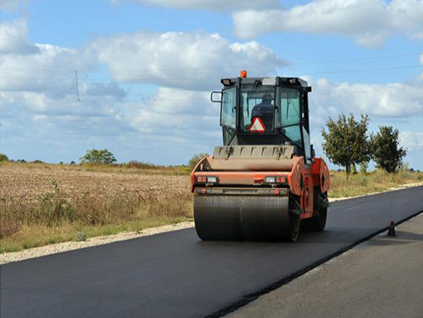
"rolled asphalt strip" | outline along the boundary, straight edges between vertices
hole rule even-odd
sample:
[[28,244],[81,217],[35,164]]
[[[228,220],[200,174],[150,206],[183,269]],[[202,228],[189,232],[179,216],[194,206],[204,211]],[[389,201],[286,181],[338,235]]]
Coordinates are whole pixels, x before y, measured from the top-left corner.
[[423,213],[396,227],[396,237],[388,237],[385,232],[359,245],[347,252],[325,263],[285,285],[259,298],[225,317],[229,318],[276,317],[311,317],[315,318],[324,317],[347,317],[419,318],[423,317]]

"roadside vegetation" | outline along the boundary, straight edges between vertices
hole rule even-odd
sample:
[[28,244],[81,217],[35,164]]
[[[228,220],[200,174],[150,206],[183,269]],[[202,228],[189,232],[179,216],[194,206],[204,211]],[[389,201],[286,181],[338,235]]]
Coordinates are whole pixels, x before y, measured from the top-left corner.
[[369,194],[377,192],[382,192],[397,188],[402,185],[418,183],[423,183],[423,172],[413,172],[403,169],[399,170],[395,173],[389,173],[381,169],[378,169],[369,173],[358,172],[351,174],[348,180],[345,177],[345,172],[341,171],[331,171],[331,183],[329,193],[329,198],[337,198],[357,196]]
[[[94,236],[115,234],[126,231],[141,231],[146,228],[192,220],[192,197],[189,187],[189,179],[190,167],[160,167],[142,164],[112,165],[63,165],[57,164],[8,162],[1,165],[0,184],[1,188],[0,217],[0,249],[2,253],[67,241],[80,241]],[[358,172],[346,180],[344,172],[331,171],[331,184],[330,197],[334,198],[359,195],[386,190],[408,183],[423,182],[423,173],[400,170],[396,173],[390,174],[381,169],[370,173]]]
[[406,155],[407,151],[399,146],[399,131],[391,126],[379,126],[379,132],[372,134],[368,134],[368,127],[370,119],[368,115],[361,115],[361,119],[359,123],[351,113],[347,118],[344,114],[340,114],[337,120],[329,118],[321,132],[324,140],[322,146],[327,157],[331,162],[344,168],[347,180],[351,172],[354,173],[356,163],[366,170],[370,160],[374,160],[376,167],[390,173],[395,173],[403,166],[403,159]]
[[8,156],[2,153],[0,153],[0,162],[8,162],[9,160]]
[[[99,150],[91,149],[81,158],[79,164],[72,162],[68,164],[48,164],[38,160],[31,162],[10,160],[4,153],[0,155],[1,166],[0,183],[1,190],[0,203],[0,253],[9,252],[56,243],[68,241],[82,241],[95,236],[116,234],[120,232],[131,231],[140,232],[146,228],[185,221],[193,219],[192,199],[189,176],[192,169],[206,153],[195,154],[185,166],[163,166],[136,161],[118,164],[113,154],[106,149]],[[380,127],[380,132],[375,135],[367,135],[368,117],[364,115],[358,123],[351,114],[350,117],[340,116],[337,121],[329,120],[327,124],[328,131],[322,131],[325,140],[323,146],[327,156],[332,162],[344,167],[345,171],[331,171],[331,186],[329,196],[333,198],[354,196],[389,190],[405,184],[423,182],[423,173],[413,171],[401,162],[407,152],[398,146],[398,131],[390,127]],[[371,158],[375,161],[378,168],[374,171],[368,173],[368,165]],[[359,172],[355,165],[360,165]]]
[[189,189],[189,168],[183,166],[165,167],[138,162],[111,165],[99,164],[67,165],[61,164],[2,162],[0,180],[1,191],[0,204],[0,252],[7,252],[72,240],[79,241],[95,236],[115,234],[126,231],[141,231],[146,228],[192,220],[192,198]]

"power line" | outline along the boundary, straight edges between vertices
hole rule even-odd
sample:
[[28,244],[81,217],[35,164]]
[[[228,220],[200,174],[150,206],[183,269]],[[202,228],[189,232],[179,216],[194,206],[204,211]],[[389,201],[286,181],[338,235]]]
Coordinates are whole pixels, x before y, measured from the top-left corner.
[[[394,90],[399,90],[403,91],[404,89],[409,90],[415,90],[419,92],[423,95],[423,86],[419,87],[409,86],[405,87],[395,87],[389,86],[385,88],[381,88],[363,89],[357,90],[351,87],[346,90],[348,91],[337,91],[337,86],[330,92],[325,93],[321,92],[315,92],[311,93],[311,96],[323,96],[338,95],[342,94],[346,95],[355,95],[367,93],[380,92],[386,92],[388,93]],[[129,103],[146,102],[177,101],[200,101],[209,102],[209,97],[207,96],[203,98],[198,97],[192,98],[161,98],[145,96],[139,94],[140,98],[136,99],[118,99],[114,102],[125,102]],[[9,98],[21,100],[31,100],[32,97],[14,96]],[[13,91],[12,92],[8,92],[5,94],[20,94],[19,92]],[[9,96],[0,95],[1,98],[8,98]],[[58,101],[55,99],[49,99],[53,102]],[[87,99],[88,103],[91,100]],[[42,97],[46,97],[45,95]]]
[[333,71],[320,72],[312,73],[307,73],[307,75],[326,74],[334,74],[347,73],[366,72],[380,71],[397,70],[402,69],[419,68],[423,68],[423,65],[410,65],[408,66],[403,66],[384,68],[362,69],[358,70],[353,70]]
[[[273,67],[305,65],[316,64],[328,64],[332,63],[353,62],[375,60],[396,58],[407,57],[411,57],[420,56],[422,53],[416,53],[414,54],[407,54],[391,55],[379,56],[356,58],[344,59],[322,60],[312,61],[308,61],[293,63],[288,63],[284,65],[267,64],[255,65],[248,65],[248,68],[262,68]],[[184,68],[160,68],[154,70],[156,71],[193,71],[213,69],[233,69],[233,66],[222,66],[218,67],[206,67]],[[79,70],[80,73],[98,73],[121,72],[136,72],[151,71],[151,69],[113,69],[109,70],[93,70],[89,71]],[[69,73],[74,71],[72,70],[48,69],[40,69],[18,68],[0,68],[1,70],[6,71],[35,71],[54,72],[58,72]]]
[[[226,76],[223,75],[218,77],[175,77],[173,76],[169,78],[153,77],[142,77],[126,79],[97,78],[89,78],[83,79],[87,82],[104,81],[125,83],[149,81],[153,82],[158,81],[165,81],[178,80],[187,81],[207,79],[219,79]],[[311,72],[313,73],[306,72],[290,74],[285,75],[288,77],[292,76],[307,75],[313,75],[336,74],[348,73],[371,72],[384,71],[406,69],[419,68],[423,68],[423,65],[408,65],[406,66],[402,66],[382,68],[361,69],[357,69],[333,71]],[[0,78],[9,79],[19,79],[42,80],[52,80],[51,77],[36,78],[32,77],[18,77],[0,76]],[[68,78],[62,77],[62,79],[70,79]]]

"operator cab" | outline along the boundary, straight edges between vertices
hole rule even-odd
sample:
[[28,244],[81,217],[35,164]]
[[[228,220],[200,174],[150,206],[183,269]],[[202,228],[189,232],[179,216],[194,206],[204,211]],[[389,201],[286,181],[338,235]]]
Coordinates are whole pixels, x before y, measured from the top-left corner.
[[[296,154],[304,156],[308,159],[312,159],[312,152],[309,135],[308,94],[311,90],[306,81],[299,78],[274,77],[270,78],[246,78],[246,71],[242,71],[243,77],[224,79],[220,80],[224,86],[221,92],[212,92],[211,101],[221,103],[221,123],[223,134],[223,143],[228,146],[243,145],[283,145],[290,144],[294,145]],[[215,98],[216,94],[221,94],[220,100]]]

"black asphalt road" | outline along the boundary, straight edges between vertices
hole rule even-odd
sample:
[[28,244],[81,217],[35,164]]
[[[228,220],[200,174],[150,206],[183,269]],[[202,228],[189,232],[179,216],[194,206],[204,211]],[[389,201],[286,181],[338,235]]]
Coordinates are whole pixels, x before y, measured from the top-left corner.
[[203,242],[197,239],[194,228],[58,254],[1,266],[1,317],[62,317],[149,317],[204,317],[249,299],[251,295],[283,281],[343,250],[388,226],[391,218],[398,222],[423,210],[423,186],[404,190],[332,203],[330,207],[327,232],[319,233],[301,233],[298,243],[230,242]]

